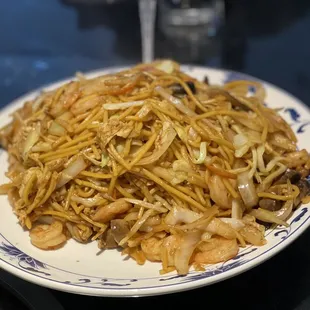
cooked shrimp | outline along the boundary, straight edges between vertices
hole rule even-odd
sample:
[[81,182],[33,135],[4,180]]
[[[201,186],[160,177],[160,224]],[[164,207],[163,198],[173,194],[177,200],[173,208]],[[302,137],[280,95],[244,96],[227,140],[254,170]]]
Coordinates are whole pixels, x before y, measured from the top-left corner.
[[71,82],[56,91],[55,94],[57,97],[57,92],[61,92],[59,94],[59,100],[56,102],[50,101],[48,113],[53,116],[55,117],[59,116],[66,111],[66,109],[70,107],[78,98],[80,94],[79,90],[78,89],[79,83],[77,82]]
[[152,231],[152,227],[161,223],[161,217],[159,215],[155,215],[155,216],[148,218],[140,228],[139,230],[142,231],[147,232]]
[[141,244],[141,248],[145,255],[148,260],[153,261],[161,261],[161,257],[162,249],[164,246],[167,250],[168,258],[168,266],[174,266],[174,259],[175,253],[179,246],[181,241],[181,237],[176,235],[171,235],[163,239],[159,239],[155,237],[152,237],[148,239],[142,240]]
[[93,220],[96,221],[103,223],[107,223],[118,215],[126,212],[131,208],[131,204],[127,202],[123,199],[120,199],[107,205],[99,208],[97,212],[93,215]]
[[234,239],[236,238],[236,234],[233,228],[228,224],[217,218],[214,218],[205,229],[208,232],[215,235],[218,235],[227,239]]
[[198,248],[201,252],[196,253],[193,260],[197,263],[206,264],[214,264],[226,261],[234,257],[238,254],[239,248],[236,239],[230,240],[220,237],[214,237],[207,241],[201,243]]
[[87,101],[84,99],[82,105],[81,102],[79,100],[74,103],[71,107],[70,110],[74,115],[78,115],[84,113],[97,107],[100,101],[100,97],[98,96],[89,96]]
[[287,153],[289,154],[285,154],[285,158],[286,164],[289,168],[293,168],[299,166],[297,165],[301,166],[305,164],[309,158],[308,153],[305,149],[301,149],[303,150]]
[[165,218],[165,223],[169,225],[174,225],[182,223],[191,223],[199,219],[202,215],[198,213],[191,210],[179,207],[173,207],[173,208],[168,214]]
[[163,243],[164,240],[153,237],[151,237],[151,238],[143,240],[142,240],[141,244],[141,248],[145,255],[147,259],[154,262],[155,261],[161,261],[161,247]]
[[[168,214],[165,219],[166,224],[171,225],[175,225],[181,223],[191,223],[200,219],[202,215],[193,211],[182,208],[178,208],[174,207]],[[221,236],[227,239],[232,239],[237,238],[234,229],[228,224],[217,218],[214,218],[206,227],[202,225],[198,227],[200,230],[204,230],[208,233]]]
[[253,225],[249,224],[247,225],[239,231],[241,235],[244,239],[247,242],[254,245],[259,246],[264,245],[266,242],[264,235],[264,231],[263,231]]
[[216,176],[218,175],[214,175],[209,178],[209,184],[208,182],[210,193],[211,199],[219,206],[226,209],[230,209],[232,204],[231,199],[227,190],[221,178],[222,177]]
[[81,95],[81,93],[79,90],[79,82],[71,82],[68,86],[63,95],[60,99],[60,103],[62,103],[64,107],[64,108],[69,109],[77,100]]
[[35,246],[41,249],[46,250],[50,250],[55,249],[60,247],[65,243],[67,239],[63,231],[63,227],[62,223],[58,221],[54,221],[53,223],[49,225],[45,224],[36,226],[31,230],[29,236],[30,234],[31,243]]

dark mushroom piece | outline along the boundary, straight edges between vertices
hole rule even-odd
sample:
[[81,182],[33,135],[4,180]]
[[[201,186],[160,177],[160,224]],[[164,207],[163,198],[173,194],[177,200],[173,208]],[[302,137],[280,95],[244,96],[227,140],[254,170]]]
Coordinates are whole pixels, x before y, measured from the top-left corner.
[[294,184],[298,183],[301,179],[301,175],[298,171],[290,169],[289,169],[273,184],[275,185],[282,184],[286,184],[288,179],[291,183]]
[[[178,83],[173,83],[175,84],[170,85],[170,89],[172,90],[172,95],[175,96],[185,95],[187,94],[185,90],[182,85]],[[194,82],[190,81],[187,81],[186,83],[187,85],[193,93],[194,95],[196,92],[196,88]]]
[[292,211],[293,207],[293,200],[288,200],[283,203],[281,207],[282,208],[277,211],[271,211],[260,208],[256,209],[252,209],[252,210],[249,214],[254,216],[257,220],[259,220],[263,222],[280,224],[281,225],[288,226],[288,225],[285,221],[290,215]]
[[271,228],[272,227],[272,223],[265,222],[260,220],[256,219],[256,222],[261,225],[265,227],[265,230],[267,230]]
[[292,183],[299,187],[300,193],[294,202],[294,208],[296,208],[300,203],[303,198],[310,194],[310,184],[308,180],[302,177],[301,173],[297,171],[292,169],[288,169],[275,183],[275,185],[288,183],[287,182],[288,179]]
[[293,184],[297,185],[300,192],[296,199],[283,202],[278,200],[266,198],[260,199],[259,204],[260,210],[256,210],[257,216],[263,216],[257,219],[264,225],[269,221],[263,219],[267,213],[263,214],[264,210],[266,210],[265,212],[271,211],[273,215],[281,220],[285,220],[289,215],[292,211],[292,209],[298,207],[298,206],[303,198],[310,194],[310,182],[306,179],[301,179],[301,175],[298,171],[294,170],[288,169],[273,185],[286,184],[288,180]]
[[111,221],[111,233],[114,239],[117,243],[117,244],[127,235],[130,230],[130,228],[128,222],[122,219],[116,219]]
[[259,207],[266,210],[271,211],[276,211],[280,210],[282,206],[282,202],[278,200],[268,198],[264,198],[259,201]]
[[302,199],[307,196],[310,195],[310,184],[308,180],[306,179],[300,179],[296,184],[298,187],[300,191],[300,193],[297,197],[294,202],[294,206],[295,208],[300,204]]
[[209,80],[208,76],[205,76],[203,82],[208,85],[209,85]]
[[98,241],[98,247],[101,249],[113,249],[118,247],[118,243],[115,240],[112,234],[112,233],[111,229],[108,229],[102,236]]
[[[301,175],[298,171],[290,169],[289,169],[273,184],[275,185],[286,184],[288,180],[293,184],[297,184],[299,183],[301,179]],[[280,210],[282,206],[282,202],[281,201],[267,198],[264,198],[259,201],[259,204],[260,208],[271,211],[276,211]],[[294,206],[297,206],[300,202],[301,198],[300,197],[298,204],[294,203]],[[305,196],[307,195],[303,195],[303,197]]]
[[[297,171],[291,170],[284,174],[275,184],[284,184],[286,183],[288,179],[299,188],[300,193],[294,201],[293,203],[293,207],[296,208],[300,204],[302,199],[308,195],[310,195],[310,184],[308,180],[306,179],[300,179],[300,175]],[[284,203],[278,200],[266,198],[260,199],[259,206],[259,207],[265,210],[272,211],[278,211],[282,208],[283,204]]]

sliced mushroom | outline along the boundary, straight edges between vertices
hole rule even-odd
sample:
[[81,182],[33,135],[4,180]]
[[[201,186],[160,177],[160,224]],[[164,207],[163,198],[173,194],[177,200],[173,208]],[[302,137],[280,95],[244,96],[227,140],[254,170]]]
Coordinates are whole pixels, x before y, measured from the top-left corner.
[[116,242],[112,233],[111,229],[108,229],[102,236],[98,241],[98,247],[101,249],[110,249],[117,248],[118,246],[117,242]]
[[110,228],[109,230],[107,230],[105,238],[106,244],[106,248],[109,249],[118,247],[118,243],[116,242],[114,237],[113,232]]
[[288,169],[275,183],[275,185],[282,184],[286,184],[288,179],[293,184],[295,184],[300,181],[301,177],[301,175],[298,171],[290,169]]
[[[300,191],[300,193],[298,196],[294,201],[294,208],[296,208],[300,203],[303,198],[310,194],[310,184],[308,180],[306,179],[301,179],[301,175],[298,171],[292,170],[288,170],[273,184],[276,185],[283,184],[287,183],[287,180],[290,180],[291,183],[297,185]],[[264,198],[259,200],[259,207],[266,210],[271,211],[278,211],[282,208],[283,204],[284,203],[278,200],[266,198]],[[278,194],[280,193],[275,193]]]
[[308,180],[306,179],[300,179],[296,184],[298,187],[300,191],[300,193],[296,199],[295,198],[294,204],[295,209],[300,203],[303,198],[309,195],[310,195],[310,184]]
[[[173,83],[175,84],[170,85],[170,89],[172,90],[172,95],[174,96],[185,95],[187,94],[185,90],[182,85],[178,83]],[[196,88],[194,82],[190,81],[187,81],[186,83],[187,85],[193,93],[194,95],[196,92]]]
[[266,210],[273,211],[277,211],[281,209],[282,205],[281,201],[273,199],[265,198],[264,198],[259,201],[259,207]]
[[130,230],[130,228],[128,222],[124,220],[121,219],[111,220],[111,233],[114,239],[117,243],[117,244],[127,235]]

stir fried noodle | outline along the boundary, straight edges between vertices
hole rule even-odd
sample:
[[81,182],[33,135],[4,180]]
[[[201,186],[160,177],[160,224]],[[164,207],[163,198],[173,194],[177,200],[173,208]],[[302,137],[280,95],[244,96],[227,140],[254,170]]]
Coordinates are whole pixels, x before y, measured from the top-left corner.
[[[201,270],[205,264],[212,264],[228,260],[236,256],[240,248],[249,244],[260,246],[266,243],[264,233],[268,223],[288,226],[286,220],[299,204],[308,200],[309,186],[306,178],[309,174],[310,164],[308,151],[296,149],[296,136],[276,110],[264,106],[265,90],[259,82],[241,80],[230,82],[222,86],[208,84],[208,80],[198,81],[181,71],[178,64],[168,59],[148,64],[142,64],[121,72],[87,79],[81,75],[57,89],[44,92],[15,112],[12,121],[1,130],[1,142],[9,154],[8,182],[0,187],[1,193],[6,194],[21,225],[29,231],[32,245],[44,250],[52,250],[63,246],[71,237],[82,244],[97,240],[100,249],[122,248],[122,254],[132,257],[139,264],[144,264],[146,260],[162,263],[161,274],[175,270],[180,274],[187,274],[190,267]],[[254,94],[248,92],[249,87],[255,88]]]

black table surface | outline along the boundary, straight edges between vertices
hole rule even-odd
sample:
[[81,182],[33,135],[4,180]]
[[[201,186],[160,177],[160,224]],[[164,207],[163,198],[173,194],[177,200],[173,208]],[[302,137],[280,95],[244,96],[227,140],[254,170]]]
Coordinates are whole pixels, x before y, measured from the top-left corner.
[[[73,5],[64,0],[1,0],[0,5],[0,106],[3,107],[15,98],[33,89],[62,78],[73,75],[77,71],[86,71],[107,67],[133,64],[141,61],[141,47],[139,31],[138,9],[135,1],[123,1],[121,5],[99,6]],[[259,1],[227,0],[226,24],[216,37],[206,43],[201,52],[195,53],[185,44],[166,38],[159,29],[156,35],[156,57],[171,57],[182,62],[241,71],[272,83],[286,90],[310,106],[310,2],[306,0],[263,0]],[[310,309],[310,231],[307,231],[291,245],[282,252],[261,265],[245,273],[217,284],[190,291],[154,297],[123,299],[88,297],[64,293],[41,288],[18,279],[0,270],[0,309],[84,309],[88,307],[97,307],[148,306],[152,303],[159,306],[181,302],[193,301],[200,306],[222,309],[235,306],[239,309],[290,310]],[[31,297],[36,296],[35,302],[29,301]],[[8,290],[10,284],[15,288]]]

